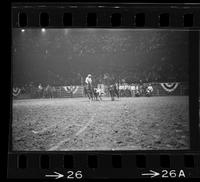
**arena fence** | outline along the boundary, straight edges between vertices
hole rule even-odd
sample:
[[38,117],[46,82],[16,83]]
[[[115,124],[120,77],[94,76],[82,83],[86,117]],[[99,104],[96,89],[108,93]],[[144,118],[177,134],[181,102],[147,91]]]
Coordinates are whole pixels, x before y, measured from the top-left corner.
[[[180,95],[188,95],[188,83],[184,82],[174,82],[172,83],[144,83],[143,86],[146,85],[146,88],[149,84],[152,86],[153,90],[151,94],[153,96],[159,96]],[[56,98],[68,98],[85,97],[84,91],[84,87],[79,85],[80,86],[58,86],[54,87],[53,93],[53,97]],[[22,91],[22,89],[20,88],[13,88],[13,99],[24,99],[39,98],[43,98],[43,96],[39,95],[38,92],[37,88],[33,88],[28,90]],[[119,85],[119,87],[120,97],[133,97],[136,95],[136,91],[142,89],[142,86],[138,84],[134,84],[128,85],[128,84]],[[104,90],[105,94],[105,96],[109,96],[109,94],[108,90],[106,86],[102,84],[100,84],[97,86]]]
[[188,83],[180,82],[176,82],[174,83],[152,83],[153,90],[152,95],[157,96],[174,95],[188,95],[189,92],[188,87]]

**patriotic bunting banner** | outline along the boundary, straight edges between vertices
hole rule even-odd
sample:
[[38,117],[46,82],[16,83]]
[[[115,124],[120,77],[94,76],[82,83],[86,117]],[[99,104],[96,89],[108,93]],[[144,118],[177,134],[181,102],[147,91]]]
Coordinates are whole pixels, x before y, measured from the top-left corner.
[[177,82],[173,82],[175,83],[160,83],[160,84],[164,90],[168,92],[172,92],[178,87],[179,83]]
[[19,88],[13,88],[13,96],[15,96],[15,97],[19,95],[21,91],[21,89]]
[[73,92],[71,93],[75,94],[76,93],[79,87],[80,86],[63,86],[64,90],[69,93]]

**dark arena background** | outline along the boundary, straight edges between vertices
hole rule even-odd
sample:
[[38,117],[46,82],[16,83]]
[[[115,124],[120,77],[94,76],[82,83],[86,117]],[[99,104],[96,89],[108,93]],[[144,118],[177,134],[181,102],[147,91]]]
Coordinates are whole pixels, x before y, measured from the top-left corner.
[[[13,80],[12,135],[12,150],[17,151],[44,151],[89,150],[176,150],[189,149],[189,105],[188,88],[189,72],[188,68],[189,32],[178,30],[161,30],[101,29],[22,29],[14,28],[12,34],[12,76]],[[93,93],[93,97],[89,99],[85,81],[88,74],[91,74]]]

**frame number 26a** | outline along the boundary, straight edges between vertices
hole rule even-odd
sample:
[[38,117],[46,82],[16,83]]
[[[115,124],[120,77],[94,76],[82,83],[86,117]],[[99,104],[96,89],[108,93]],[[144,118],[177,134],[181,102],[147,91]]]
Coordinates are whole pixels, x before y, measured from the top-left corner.
[[163,170],[160,172],[152,170],[148,170],[150,171],[145,173],[140,174],[143,176],[147,176],[151,178],[157,177],[158,176],[162,178],[185,178],[186,176],[184,171],[182,170],[165,170],[167,169]]
[[161,175],[162,178],[181,178],[181,177],[185,178],[186,177],[184,171],[182,170],[162,170]]

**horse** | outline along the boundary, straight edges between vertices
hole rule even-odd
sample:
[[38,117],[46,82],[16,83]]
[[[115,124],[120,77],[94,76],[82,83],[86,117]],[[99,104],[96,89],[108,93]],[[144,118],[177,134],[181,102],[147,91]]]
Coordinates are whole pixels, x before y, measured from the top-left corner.
[[90,102],[92,101],[90,100],[94,100],[94,89],[91,84],[86,84],[84,87],[84,92],[87,97],[88,97]]
[[45,87],[43,93],[45,98],[54,98],[55,87],[48,85],[47,85],[46,89]]
[[103,90],[99,88],[95,88],[93,89],[94,97],[97,101],[99,97],[99,101],[102,101],[102,95],[104,95],[105,94]]
[[42,98],[44,95],[44,88],[42,87],[38,87],[37,92],[37,96],[38,98]]
[[111,97],[111,100],[114,101],[114,97],[117,96],[119,100],[119,88],[118,90],[116,84],[111,84],[110,86],[109,84],[108,90]]

